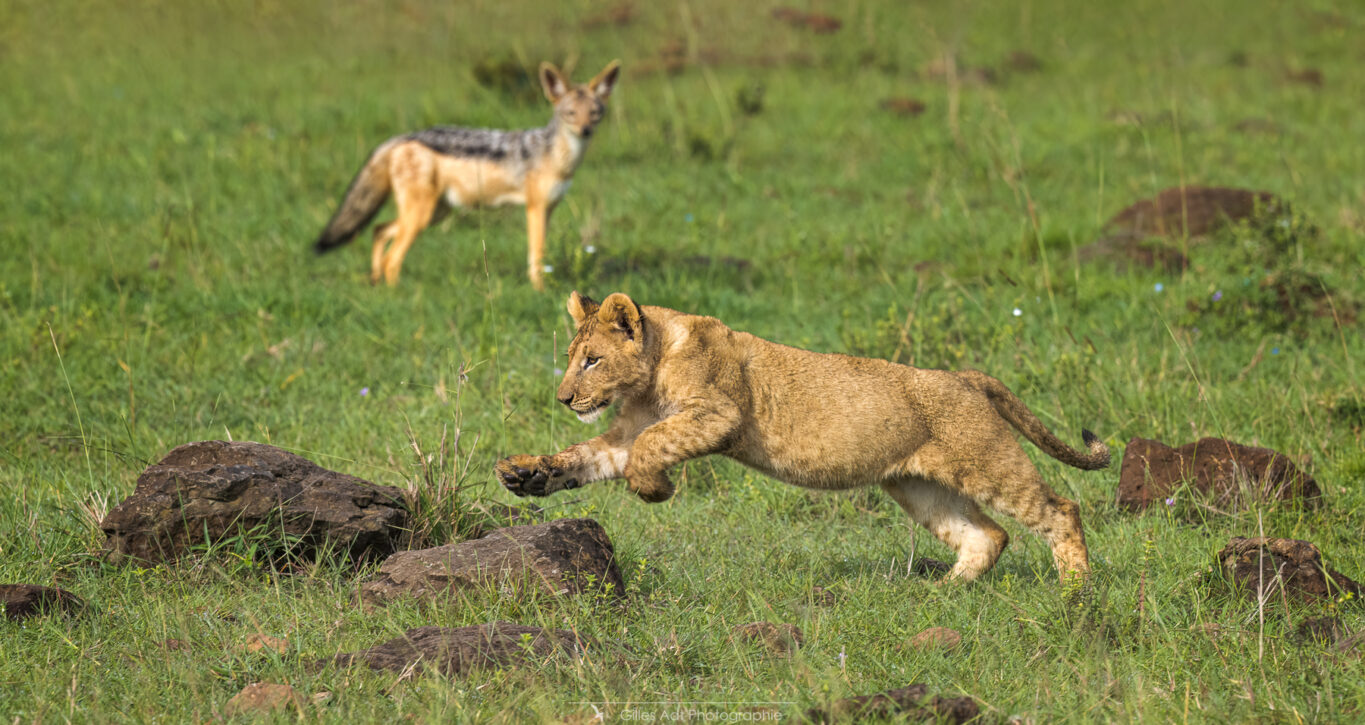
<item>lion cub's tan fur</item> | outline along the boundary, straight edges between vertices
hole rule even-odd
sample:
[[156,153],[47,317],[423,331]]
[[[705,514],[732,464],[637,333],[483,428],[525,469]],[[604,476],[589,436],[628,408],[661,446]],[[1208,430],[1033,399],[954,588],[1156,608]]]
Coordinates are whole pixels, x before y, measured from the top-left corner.
[[724,455],[784,481],[807,488],[837,490],[878,483],[918,522],[955,550],[959,557],[949,576],[970,580],[991,568],[1009,541],[1006,532],[983,512],[982,505],[1013,517],[1048,540],[1062,578],[1088,573],[1087,551],[1077,504],[1052,492],[1011,433],[1011,425],[1054,458],[1081,469],[1098,469],[1109,465],[1109,449],[1085,431],[1089,452],[1083,454],[1062,443],[998,380],[982,373],[918,369],[881,360],[811,352],[778,344],[726,327],[719,320],[636,303],[624,294],[612,294],[600,305],[574,292],[567,303],[577,327],[558,398],[588,422],[616,401],[620,409],[606,433],[550,456],[516,455],[498,462],[497,470],[505,486],[518,495],[543,495],[595,481],[623,477],[645,502],[664,501],[675,491],[666,471],[683,461],[710,454]]

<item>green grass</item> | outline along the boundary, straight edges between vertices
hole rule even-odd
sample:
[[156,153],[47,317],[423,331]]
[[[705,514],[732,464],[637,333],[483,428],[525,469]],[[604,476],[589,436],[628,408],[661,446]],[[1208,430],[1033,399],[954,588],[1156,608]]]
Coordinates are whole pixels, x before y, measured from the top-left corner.
[[[789,715],[838,697],[916,683],[977,698],[992,717],[1048,721],[1348,721],[1365,714],[1365,666],[1293,642],[1293,625],[1319,608],[1265,613],[1198,582],[1231,534],[1310,538],[1348,575],[1365,576],[1360,330],[1351,311],[1365,296],[1365,130],[1364,12],[1352,3],[818,3],[845,25],[823,36],[773,21],[769,2],[638,3],[631,25],[582,25],[608,6],[583,3],[254,3],[51,3],[0,1],[0,407],[0,581],[63,585],[94,605],[84,618],[0,625],[0,715],[7,721],[185,721],[219,717],[228,697],[257,679],[335,695],[309,716],[330,721],[544,720],[593,713],[587,702],[638,700],[791,702]],[[183,441],[226,437],[270,443],[382,484],[425,481],[409,447],[409,427],[428,448],[458,419],[470,465],[468,496],[509,502],[490,474],[493,460],[509,453],[547,453],[593,434],[553,400],[558,356],[572,329],[562,301],[571,288],[714,315],[736,328],[811,349],[893,357],[925,367],[978,367],[1003,379],[1069,441],[1091,427],[1116,451],[1133,435],[1180,443],[1210,434],[1312,456],[1329,505],[1307,514],[1276,506],[1193,525],[1164,511],[1133,518],[1113,505],[1118,470],[1080,474],[1030,449],[1053,487],[1081,502],[1095,569],[1093,602],[1067,606],[1043,542],[1008,521],[1013,543],[996,569],[971,587],[946,587],[904,572],[907,555],[952,557],[879,494],[819,495],[788,487],[716,458],[686,465],[674,500],[647,507],[614,481],[545,500],[552,515],[592,515],[611,533],[632,593],[628,606],[475,594],[444,607],[397,605],[374,617],[352,606],[353,574],[327,568],[281,577],[225,553],[182,568],[105,568],[91,561],[102,539],[87,513],[128,495],[140,470]],[[308,248],[369,148],[390,135],[438,123],[518,127],[543,124],[547,108],[477,86],[469,69],[483,61],[576,58],[579,78],[618,56],[625,70],[608,117],[551,229],[549,292],[535,294],[524,280],[524,218],[518,209],[461,213],[419,238],[395,290],[368,287],[368,243],[315,259]],[[1233,233],[1191,253],[1192,268],[1177,276],[1080,264],[1076,253],[1120,207],[1180,182],[1253,187],[1283,194],[1318,227],[1269,260],[1242,251]],[[500,618],[574,629],[627,648],[535,670],[479,673],[461,680],[305,669],[305,663],[428,624],[466,625]],[[1267,267],[1316,275],[1332,292],[1338,316],[1281,319],[1260,284]],[[967,66],[999,66],[1017,48],[1037,55],[1043,69],[955,90],[923,71],[949,49]],[[807,645],[788,661],[729,640],[732,626],[760,618],[798,624]],[[949,657],[898,646],[928,625],[958,628],[966,644]],[[290,637],[285,655],[244,655],[240,647],[255,632]],[[911,119],[878,108],[888,96],[918,97],[929,110]],[[663,73],[660,50],[673,43],[690,62],[679,74]],[[762,84],[762,111],[744,114],[736,94]],[[1320,89],[1286,79],[1307,67],[1322,70]],[[1238,132],[1244,119],[1272,120],[1276,133]],[[811,604],[815,585],[837,593],[833,607]],[[1339,612],[1351,630],[1365,627],[1360,607]],[[1229,631],[1215,640],[1191,628],[1212,621]],[[166,638],[188,641],[189,651],[163,651]]]

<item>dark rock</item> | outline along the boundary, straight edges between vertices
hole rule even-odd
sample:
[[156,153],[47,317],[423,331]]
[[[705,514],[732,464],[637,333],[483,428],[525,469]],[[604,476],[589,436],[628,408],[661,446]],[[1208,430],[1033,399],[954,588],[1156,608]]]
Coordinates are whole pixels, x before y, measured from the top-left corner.
[[453,590],[503,585],[519,586],[528,582],[551,594],[576,594],[589,589],[623,595],[624,583],[614,556],[614,549],[603,527],[591,519],[560,519],[541,524],[493,530],[483,538],[429,549],[396,553],[387,559],[378,570],[378,578],[360,586],[361,600],[368,605],[384,604],[398,597],[448,597]]
[[1150,439],[1134,438],[1128,442],[1121,466],[1117,503],[1131,511],[1140,511],[1171,496],[1182,483],[1188,481],[1216,508],[1236,507],[1249,500],[1298,500],[1313,506],[1322,494],[1314,479],[1302,471],[1286,456],[1271,449],[1247,446],[1216,438],[1205,438],[1175,449]]
[[915,721],[965,723],[978,717],[980,713],[979,707],[973,699],[965,696],[959,697],[928,696],[927,685],[916,684],[877,694],[847,698],[832,704],[828,710],[812,709],[806,715],[808,720],[819,723],[854,722],[870,719],[882,719],[897,718],[897,722]]
[[82,600],[70,593],[60,588],[23,584],[0,585],[0,606],[3,610],[6,619],[17,621],[44,614],[53,613],[70,616],[78,613],[84,606]]
[[794,625],[785,623],[777,624],[765,621],[759,621],[737,626],[733,629],[733,634],[738,638],[745,641],[761,643],[772,653],[782,655],[787,655],[799,648],[803,644],[804,638],[803,633],[800,628]]
[[1249,218],[1269,212],[1281,205],[1280,199],[1268,192],[1224,187],[1185,186],[1169,188],[1160,192],[1156,197],[1139,201],[1121,211],[1107,222],[1106,227],[1113,231],[1126,231],[1148,236],[1154,236],[1174,239],[1207,235],[1221,228],[1229,222]]
[[111,511],[100,526],[108,537],[105,546],[106,557],[116,563],[128,558],[152,563],[174,561],[194,547],[247,533],[260,536],[272,555],[308,555],[328,543],[358,560],[393,553],[409,525],[408,510],[401,490],[321,468],[307,459],[268,445],[249,442],[202,441],[179,446],[140,475],[135,492]]
[[1009,70],[1022,73],[1031,73],[1040,71],[1042,68],[1042,63],[1038,57],[1030,52],[1023,50],[1014,50],[1009,55],[1004,64]]
[[1337,571],[1325,567],[1319,549],[1308,541],[1263,537],[1251,538],[1233,537],[1217,556],[1223,575],[1254,599],[1275,603],[1280,601],[1280,590],[1290,599],[1302,602],[1330,600],[1349,595],[1358,600],[1362,593],[1361,585]]
[[[448,676],[460,675],[481,667],[498,667],[522,663],[530,659],[544,659],[559,652],[575,654],[584,649],[584,643],[568,630],[551,630],[499,621],[485,624],[455,628],[428,626],[409,630],[402,636],[358,652],[339,654],[329,662],[344,667],[361,663],[372,669],[400,672],[411,666],[429,668]],[[327,665],[329,661],[315,663],[315,667]]]
[[921,576],[934,576],[946,574],[952,569],[952,565],[943,561],[926,557],[916,557],[912,562],[910,567],[912,572]]
[[1324,80],[1324,75],[1319,69],[1313,68],[1306,68],[1298,70],[1291,70],[1286,73],[1286,78],[1292,82],[1316,88],[1322,87]]
[[1149,269],[1159,268],[1171,274],[1178,274],[1189,266],[1188,258],[1178,249],[1140,233],[1128,231],[1120,231],[1087,244],[1076,251],[1080,262],[1106,262],[1122,273],[1134,268]]

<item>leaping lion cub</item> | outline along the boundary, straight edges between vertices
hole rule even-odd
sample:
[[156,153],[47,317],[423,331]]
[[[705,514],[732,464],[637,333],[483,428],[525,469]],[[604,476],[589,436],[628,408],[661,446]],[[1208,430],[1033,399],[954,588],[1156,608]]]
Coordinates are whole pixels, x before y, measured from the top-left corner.
[[600,480],[623,477],[645,502],[663,502],[675,492],[666,471],[684,461],[713,453],[724,455],[791,484],[814,489],[839,490],[877,483],[915,520],[958,553],[949,577],[970,580],[991,569],[1008,542],[1008,534],[982,511],[981,505],[1010,515],[1049,541],[1061,579],[1088,575],[1087,550],[1077,504],[1051,491],[1010,431],[1011,426],[1056,460],[1083,470],[1103,469],[1111,462],[1108,448],[1089,431],[1081,431],[1089,452],[1083,454],[1061,442],[1001,381],[980,372],[919,369],[882,360],[811,352],[774,343],[727,327],[717,319],[637,304],[623,293],[610,294],[600,305],[574,291],[566,304],[577,328],[557,397],[585,422],[593,422],[615,401],[621,407],[606,433],[550,456],[515,455],[497,462],[496,469],[506,488],[518,496],[541,496]]

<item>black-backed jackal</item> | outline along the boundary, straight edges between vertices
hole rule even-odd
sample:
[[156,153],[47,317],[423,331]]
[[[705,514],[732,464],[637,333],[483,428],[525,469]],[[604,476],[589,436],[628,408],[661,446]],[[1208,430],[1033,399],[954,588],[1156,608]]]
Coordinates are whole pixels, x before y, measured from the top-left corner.
[[404,258],[419,232],[439,220],[454,206],[521,204],[526,206],[528,233],[528,275],[534,288],[543,290],[542,261],[549,216],[568,188],[596,125],[604,118],[605,102],[617,81],[619,61],[614,61],[588,83],[574,87],[554,65],[541,63],[539,79],[555,114],[545,127],[516,131],[438,127],[389,139],[376,148],[353,180],[340,205],[314,245],[319,254],[351,241],[376,215],[391,192],[394,197],[398,218],[375,227],[370,283],[377,284],[382,277],[390,286],[397,283]]

